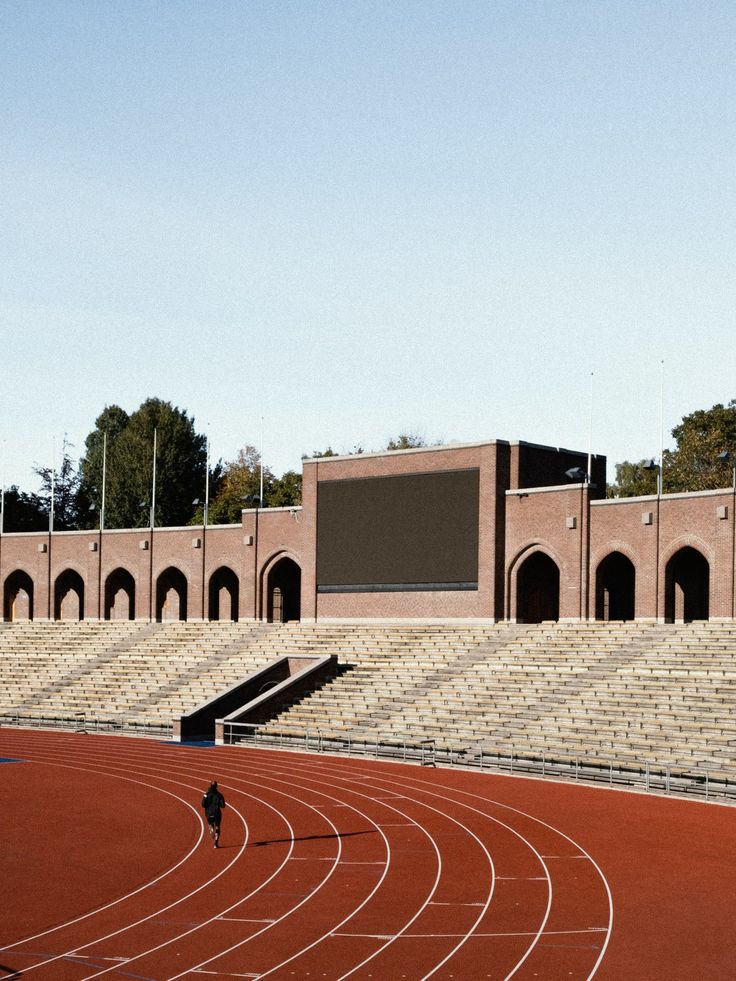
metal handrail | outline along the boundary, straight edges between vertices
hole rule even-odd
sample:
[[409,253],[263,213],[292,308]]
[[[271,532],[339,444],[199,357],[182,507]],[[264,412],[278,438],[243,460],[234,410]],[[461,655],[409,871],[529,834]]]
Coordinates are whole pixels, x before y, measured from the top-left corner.
[[414,733],[385,735],[378,733],[368,735],[295,726],[278,728],[268,724],[226,723],[223,728],[224,742],[228,744],[354,756],[360,755],[397,761],[419,762],[423,765],[445,765],[487,772],[517,774],[589,784],[640,789],[649,793],[694,797],[706,800],[736,801],[736,771],[695,766],[689,769],[670,762],[665,763],[636,758],[586,756],[582,754],[550,754],[545,750],[506,748],[494,748],[446,743]]
[[80,732],[119,733],[164,737],[173,735],[173,724],[164,722],[152,722],[130,719],[124,716],[105,716],[84,712],[62,713],[48,713],[13,710],[0,711],[0,725],[34,728],[72,730]]
[[[312,727],[286,726],[278,728],[270,724],[223,722],[224,744],[343,755],[419,763],[424,766],[445,765],[486,772],[516,774],[613,787],[629,787],[651,793],[691,797],[712,801],[736,801],[736,771],[698,766],[689,769],[680,765],[636,758],[586,756],[582,754],[553,754],[533,748],[497,747],[449,743],[419,733],[365,734]],[[13,710],[0,712],[0,725],[172,738],[173,725],[165,722],[150,722],[86,713],[44,713]]]

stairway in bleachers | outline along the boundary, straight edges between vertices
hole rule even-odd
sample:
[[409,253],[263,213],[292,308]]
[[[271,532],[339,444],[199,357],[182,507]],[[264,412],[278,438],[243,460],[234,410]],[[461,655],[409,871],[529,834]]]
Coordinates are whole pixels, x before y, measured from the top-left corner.
[[533,625],[416,623],[316,624],[212,623],[34,622],[0,624],[0,715],[15,712],[52,716],[96,715],[162,726],[284,653],[338,654],[341,675],[291,706],[269,725],[273,730],[289,725],[342,733],[429,736],[459,749],[574,754],[610,759],[642,759],[665,764],[736,769],[736,622],[659,625],[640,623],[550,623]]

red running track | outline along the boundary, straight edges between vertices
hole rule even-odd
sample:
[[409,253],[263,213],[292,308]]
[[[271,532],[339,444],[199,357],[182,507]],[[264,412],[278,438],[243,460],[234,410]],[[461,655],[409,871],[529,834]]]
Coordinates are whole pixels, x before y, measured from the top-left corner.
[[[700,979],[733,977],[733,917],[736,910],[736,811],[732,808],[573,785],[367,761],[221,747],[192,747],[115,737],[0,729],[0,757],[18,761],[1,763],[3,810],[0,861],[0,978],[65,981],[96,978],[207,981],[234,979],[532,979]],[[228,800],[220,849],[214,850],[204,828],[199,800],[214,777]]]

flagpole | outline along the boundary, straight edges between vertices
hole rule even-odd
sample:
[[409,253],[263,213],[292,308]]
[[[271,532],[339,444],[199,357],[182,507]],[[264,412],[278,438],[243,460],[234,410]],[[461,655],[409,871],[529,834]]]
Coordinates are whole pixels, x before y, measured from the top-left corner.
[[260,505],[262,509],[264,505],[264,484],[263,461],[264,435],[264,417],[261,415],[261,442],[260,465]]
[[106,462],[107,440],[107,432],[104,432],[103,437],[103,454],[102,477],[102,493],[100,513],[100,531],[104,530],[105,509],[106,493]]
[[210,459],[209,454],[209,436],[207,433],[206,438],[206,472],[205,495],[203,522],[204,527],[206,527],[208,522],[209,494],[209,463]]
[[52,440],[52,462],[51,477],[50,500],[49,527],[49,532],[53,533],[54,521],[55,489],[55,477],[56,473],[55,468],[55,436]]
[[589,419],[588,461],[587,468],[587,481],[590,485],[592,481],[592,453],[593,431],[593,409],[594,387],[594,372],[590,372],[590,396]]
[[660,363],[660,455],[659,460],[660,462],[658,474],[658,495],[661,496],[663,492],[663,466],[664,464],[663,451],[664,435],[663,437],[664,427],[663,399],[664,379],[664,360],[662,359]]
[[153,455],[152,482],[152,490],[150,520],[150,527],[153,529],[155,525],[155,514],[156,492],[156,466],[157,444],[157,428],[154,428]]

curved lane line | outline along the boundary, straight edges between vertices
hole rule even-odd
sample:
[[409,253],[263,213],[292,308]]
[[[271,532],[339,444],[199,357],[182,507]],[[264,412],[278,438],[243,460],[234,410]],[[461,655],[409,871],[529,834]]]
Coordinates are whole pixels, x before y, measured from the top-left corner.
[[[609,943],[612,930],[614,913],[612,896],[608,882],[601,868],[592,856],[577,842],[558,828],[520,809],[488,797],[458,788],[449,788],[429,780],[421,781],[416,778],[408,777],[412,784],[417,784],[450,790],[454,790],[458,793],[493,805],[518,814],[548,829],[562,837],[576,848],[589,861],[596,871],[602,882],[606,893],[609,911],[608,923],[604,942],[598,957],[586,981],[591,981],[600,966]],[[387,783],[393,783],[392,779],[385,778]]]
[[[457,806],[463,807],[476,813],[483,818],[490,821],[507,830],[521,841],[535,856],[543,869],[548,893],[547,904],[541,925],[534,936],[532,943],[524,955],[507,977],[511,977],[521,966],[541,936],[550,914],[552,899],[552,883],[548,868],[542,856],[529,840],[517,830],[499,819],[469,805],[433,794],[441,799],[445,799]],[[427,974],[422,978],[428,978],[447,962],[474,933],[486,912],[492,899],[494,883],[493,879],[490,893],[481,911],[470,930],[465,933],[459,943]],[[408,796],[407,799],[437,813],[456,824],[477,840],[486,854],[493,870],[492,858],[483,844],[472,831],[455,818],[445,812],[433,807],[425,802]],[[396,940],[411,924],[427,905],[428,899],[424,905],[404,928],[391,939],[362,962],[352,968],[347,974],[341,975],[340,980],[347,977],[374,957]],[[299,774],[303,774],[306,768],[323,776],[326,768],[314,769],[315,765],[312,757],[307,757],[310,761],[309,767],[296,763],[291,765]],[[381,781],[383,778],[382,774],[374,774],[370,768],[362,773],[370,779]],[[365,780],[358,781],[361,787],[365,787]],[[345,778],[340,776],[341,783],[345,784]],[[410,787],[416,792],[422,788]],[[351,768],[350,772],[354,773],[355,769]],[[389,781],[394,785],[397,781]],[[359,796],[369,796],[364,793]],[[340,924],[332,930],[339,928]],[[404,785],[398,784],[404,789]]]
[[[278,872],[280,872],[290,857],[294,846],[294,834],[292,826],[284,814],[261,799],[251,794],[246,795],[265,804],[281,816],[289,828],[291,835],[291,840],[288,854],[277,870],[255,890],[245,896],[238,899],[238,901],[202,923],[156,946],[138,954],[136,956],[125,961],[111,966],[91,975],[86,976],[82,981],[90,981],[94,978],[97,978],[121,967],[129,964],[143,957],[155,952],[178,941],[217,920],[222,916],[265,887]],[[297,801],[300,805],[316,811],[320,816],[324,820],[332,827],[338,839],[338,853],[329,872],[323,879],[321,883],[307,896],[275,921],[269,924],[246,939],[233,947],[226,950],[222,950],[212,957],[205,961],[188,969],[175,977],[178,978],[184,975],[200,969],[204,964],[209,963],[231,950],[241,946],[279,923],[306,902],[324,886],[335,870],[339,862],[339,858],[342,851],[342,843],[335,825],[327,816],[323,814],[316,808],[293,795],[288,794],[283,791],[277,790],[266,785],[268,789],[292,800]],[[198,889],[167,907],[126,927],[107,936],[96,940],[81,947],[77,947],[72,953],[85,949],[87,947],[132,928],[160,913],[165,911],[192,895],[200,890]],[[321,796],[339,803],[336,798],[318,792]],[[351,808],[369,821],[369,823],[374,823],[365,815],[360,812],[355,808]],[[228,867],[228,868],[239,858],[242,851],[236,856]],[[64,955],[58,955],[52,960],[55,960]],[[229,784],[223,784],[226,788]],[[172,977],[169,981],[175,981]],[[136,755],[135,760],[139,759]]]
[[[58,925],[0,948],[0,951],[10,950],[18,945],[31,942],[105,911],[146,890],[170,875],[190,859],[200,845],[204,835],[204,826],[201,817],[193,806],[177,795],[160,787],[127,777],[119,777],[127,782],[138,784],[145,787],[156,790],[181,802],[195,814],[200,826],[199,836],[191,850],[175,864],[155,878],[113,901]],[[91,771],[81,767],[42,760],[34,760],[39,764],[44,765],[55,766],[87,772],[95,772],[99,773],[104,771]],[[26,972],[33,968],[25,968]]]

